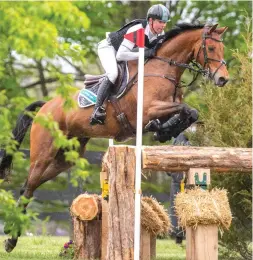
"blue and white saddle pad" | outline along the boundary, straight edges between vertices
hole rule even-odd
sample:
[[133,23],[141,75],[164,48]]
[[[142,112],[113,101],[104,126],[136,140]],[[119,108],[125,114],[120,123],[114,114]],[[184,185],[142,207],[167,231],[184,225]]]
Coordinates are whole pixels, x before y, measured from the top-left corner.
[[83,89],[79,92],[78,99],[78,103],[79,107],[81,107],[82,108],[91,106],[95,104],[97,100],[97,95],[93,93],[93,92],[89,90],[84,88],[85,89]]

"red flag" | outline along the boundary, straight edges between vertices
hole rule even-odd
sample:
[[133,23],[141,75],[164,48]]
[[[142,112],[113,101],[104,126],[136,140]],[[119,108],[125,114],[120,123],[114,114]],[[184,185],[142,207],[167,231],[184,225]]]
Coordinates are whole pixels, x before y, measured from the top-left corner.
[[139,47],[144,48],[145,44],[144,46],[144,28],[142,28],[138,29],[138,30],[124,35],[124,39],[125,38],[134,43]]

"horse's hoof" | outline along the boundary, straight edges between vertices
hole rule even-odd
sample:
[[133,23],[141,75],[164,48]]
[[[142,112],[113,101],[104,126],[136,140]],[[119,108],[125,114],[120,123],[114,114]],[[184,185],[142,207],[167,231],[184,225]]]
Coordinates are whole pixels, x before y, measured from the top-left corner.
[[6,235],[10,233],[11,231],[11,229],[4,227],[4,232]]
[[14,241],[11,239],[6,239],[4,242],[4,247],[6,252],[10,253],[15,247],[16,245],[16,241]]

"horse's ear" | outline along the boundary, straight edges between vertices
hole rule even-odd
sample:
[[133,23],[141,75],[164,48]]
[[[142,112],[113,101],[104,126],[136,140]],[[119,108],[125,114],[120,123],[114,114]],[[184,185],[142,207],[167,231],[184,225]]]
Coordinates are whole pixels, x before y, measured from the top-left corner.
[[228,28],[226,25],[225,27],[221,27],[216,29],[215,32],[219,34],[220,35],[222,35]]
[[207,34],[210,34],[215,31],[218,25],[219,24],[216,24],[212,26],[207,32]]

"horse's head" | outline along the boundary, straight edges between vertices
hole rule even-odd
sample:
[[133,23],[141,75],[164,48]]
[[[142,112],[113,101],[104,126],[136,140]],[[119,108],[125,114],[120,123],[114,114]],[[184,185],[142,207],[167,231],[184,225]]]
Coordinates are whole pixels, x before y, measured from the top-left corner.
[[218,23],[216,25],[208,27],[203,28],[202,38],[200,42],[194,46],[194,57],[197,62],[201,64],[206,71],[206,75],[207,75],[209,79],[213,80],[217,86],[222,87],[228,82],[229,76],[226,66],[226,62],[224,60],[224,46],[222,42],[221,36],[227,29],[227,27],[217,28]]

